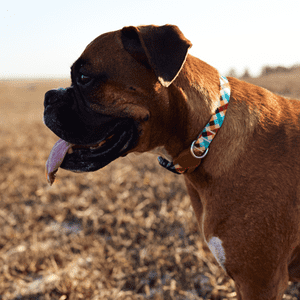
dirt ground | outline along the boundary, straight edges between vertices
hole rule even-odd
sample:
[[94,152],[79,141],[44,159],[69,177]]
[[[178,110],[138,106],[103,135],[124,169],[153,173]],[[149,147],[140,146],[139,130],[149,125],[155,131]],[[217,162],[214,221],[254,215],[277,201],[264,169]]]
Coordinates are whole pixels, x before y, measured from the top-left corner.
[[[42,123],[44,93],[49,89],[69,85],[69,80],[14,80],[0,82],[0,265],[0,299],[94,299],[194,299],[237,299],[233,282],[219,266],[198,233],[196,221],[182,177],[171,173],[159,166],[156,158],[153,154],[131,155],[117,160],[101,170],[92,173],[76,174],[60,169],[55,184],[51,187],[47,184],[45,176],[45,163],[52,147],[58,138]],[[300,285],[291,283],[284,299],[298,299]]]

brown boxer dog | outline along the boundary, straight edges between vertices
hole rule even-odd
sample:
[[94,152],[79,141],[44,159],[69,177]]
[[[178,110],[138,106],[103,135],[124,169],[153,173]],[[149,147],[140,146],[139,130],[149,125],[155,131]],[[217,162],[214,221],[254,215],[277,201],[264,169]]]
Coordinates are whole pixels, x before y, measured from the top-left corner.
[[[281,299],[289,280],[300,281],[300,213],[300,158],[300,102],[286,99],[254,85],[229,77],[223,88],[218,71],[199,59],[187,54],[191,44],[175,25],[158,26],[126,27],[121,30],[103,34],[90,43],[71,69],[72,84],[69,88],[48,91],[45,96],[44,122],[61,139],[52,150],[47,165],[49,180],[53,182],[55,173],[59,167],[73,171],[85,172],[98,170],[114,160],[131,152],[144,152],[159,148],[173,161],[160,158],[160,164],[176,173],[183,173],[202,235],[221,266],[235,281],[238,300],[262,300]],[[223,118],[218,131],[214,116]],[[210,133],[214,137],[203,149],[202,144],[209,139]],[[224,94],[228,96],[227,101],[221,105]],[[204,135],[204,128],[208,128]]]

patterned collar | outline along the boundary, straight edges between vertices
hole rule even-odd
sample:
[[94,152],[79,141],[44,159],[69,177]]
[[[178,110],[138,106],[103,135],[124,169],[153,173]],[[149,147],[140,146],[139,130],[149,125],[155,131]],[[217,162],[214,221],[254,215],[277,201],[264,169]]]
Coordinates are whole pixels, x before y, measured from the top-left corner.
[[228,81],[226,77],[222,76],[220,78],[220,97],[218,107],[214,113],[205,127],[199,135],[196,140],[193,141],[190,148],[185,150],[182,152],[171,162],[167,160],[160,156],[158,158],[159,164],[170,171],[177,174],[190,173],[194,171],[201,163],[201,159],[205,157],[209,149],[210,144],[214,138],[217,132],[221,127],[224,121],[230,98],[230,86]]

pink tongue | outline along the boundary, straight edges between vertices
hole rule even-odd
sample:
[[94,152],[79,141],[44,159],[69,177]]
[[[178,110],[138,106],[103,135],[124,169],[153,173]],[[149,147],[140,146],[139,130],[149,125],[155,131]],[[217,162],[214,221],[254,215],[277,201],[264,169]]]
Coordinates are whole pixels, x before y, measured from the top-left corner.
[[52,185],[55,179],[55,174],[63,161],[64,158],[67,152],[67,151],[74,145],[61,139],[59,139],[55,144],[52,149],[48,158],[46,165],[47,181],[48,181],[50,185]]

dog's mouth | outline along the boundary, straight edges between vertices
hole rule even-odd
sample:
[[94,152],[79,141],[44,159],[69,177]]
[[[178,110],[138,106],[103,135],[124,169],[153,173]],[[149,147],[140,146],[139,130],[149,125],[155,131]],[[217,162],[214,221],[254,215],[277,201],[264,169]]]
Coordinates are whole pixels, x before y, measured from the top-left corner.
[[81,145],[73,144],[67,141],[60,139],[54,146],[51,151],[48,159],[46,165],[47,178],[49,183],[52,184],[55,179],[55,174],[59,167],[75,172],[88,172],[95,171],[105,166],[114,160],[123,155],[135,146],[137,142],[138,136],[137,124],[134,120],[127,118],[114,120],[109,126],[102,138],[97,142],[93,144]]

